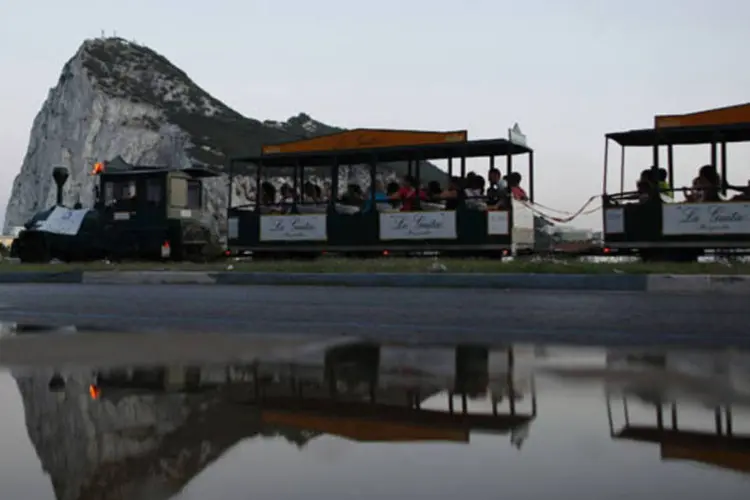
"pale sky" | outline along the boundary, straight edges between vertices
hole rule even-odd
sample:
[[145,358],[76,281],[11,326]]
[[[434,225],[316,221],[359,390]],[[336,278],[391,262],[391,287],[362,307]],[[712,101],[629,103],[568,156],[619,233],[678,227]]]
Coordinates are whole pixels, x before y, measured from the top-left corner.
[[[468,129],[471,138],[503,137],[514,122],[518,122],[536,151],[536,201],[556,209],[575,211],[592,195],[601,193],[603,137],[606,132],[651,126],[655,114],[680,113],[750,101],[750,66],[746,66],[749,37],[750,3],[740,0],[631,0],[627,2],[584,0],[468,0],[459,3],[440,0],[380,0],[374,3],[336,0],[175,1],[39,0],[20,2],[5,0],[0,7],[0,94],[4,99],[0,120],[0,213],[2,219],[13,180],[25,155],[31,123],[64,64],[85,38],[98,37],[103,30],[150,46],[187,72],[199,85],[243,114],[260,119],[283,119],[303,111],[324,122],[339,126],[441,130]],[[676,185],[688,185],[698,165],[708,160],[708,147],[702,151],[676,152]],[[743,185],[750,176],[750,153],[730,146],[730,182]],[[630,155],[627,185],[649,164],[648,154]],[[599,215],[592,215],[573,224],[599,227]],[[478,172],[487,174],[485,164],[472,164]]]

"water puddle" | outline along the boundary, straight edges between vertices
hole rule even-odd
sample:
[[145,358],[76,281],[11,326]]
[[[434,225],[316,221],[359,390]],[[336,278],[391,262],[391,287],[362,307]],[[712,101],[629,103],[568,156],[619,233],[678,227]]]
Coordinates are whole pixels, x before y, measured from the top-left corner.
[[90,498],[151,499],[253,498],[259,499],[360,498],[496,498],[533,499],[557,497],[625,498],[735,499],[745,497],[750,485],[750,354],[734,350],[704,351],[585,348],[515,345],[416,346],[368,343],[350,339],[333,344],[314,341],[257,354],[254,361],[191,362],[73,367],[18,363],[0,374],[0,395],[4,402],[0,428],[0,490],[2,497],[68,500]]

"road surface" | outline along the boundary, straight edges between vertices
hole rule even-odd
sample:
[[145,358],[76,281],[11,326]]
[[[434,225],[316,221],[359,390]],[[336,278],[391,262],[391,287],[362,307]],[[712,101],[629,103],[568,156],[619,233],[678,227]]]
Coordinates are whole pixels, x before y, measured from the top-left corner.
[[502,343],[510,341],[587,343],[592,344],[711,344],[750,347],[750,310],[747,297],[739,296],[605,292],[515,291],[375,288],[166,285],[15,285],[0,285],[0,321],[49,325],[74,325],[80,330],[263,333],[283,334],[350,335],[386,340],[451,343],[462,342]]

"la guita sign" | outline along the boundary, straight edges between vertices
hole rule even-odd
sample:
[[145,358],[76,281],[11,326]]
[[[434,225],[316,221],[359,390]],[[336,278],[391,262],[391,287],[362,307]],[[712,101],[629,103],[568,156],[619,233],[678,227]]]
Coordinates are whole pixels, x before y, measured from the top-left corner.
[[410,239],[414,240],[427,239],[453,239],[457,238],[455,212],[449,211],[441,211],[437,212],[418,212],[380,213],[380,240]]
[[724,203],[701,203],[664,205],[663,210],[663,235],[740,234],[750,234],[750,204],[746,203],[728,202]]
[[260,241],[323,241],[327,239],[327,230],[326,217],[323,213],[314,215],[276,215],[262,216],[260,223]]

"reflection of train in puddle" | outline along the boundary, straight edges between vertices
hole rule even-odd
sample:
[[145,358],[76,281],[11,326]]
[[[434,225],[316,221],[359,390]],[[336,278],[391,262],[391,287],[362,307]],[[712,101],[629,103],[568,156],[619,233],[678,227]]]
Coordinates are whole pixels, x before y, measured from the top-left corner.
[[302,449],[312,440],[325,435],[361,442],[438,442],[467,443],[472,432],[508,434],[512,445],[520,447],[537,412],[533,377],[523,375],[516,365],[514,350],[469,346],[439,348],[386,346],[358,343],[316,351],[313,358],[230,366],[169,366],[121,369],[61,371],[36,370],[14,373],[23,403],[29,437],[53,483],[57,499],[173,498],[194,477],[238,443],[248,439],[273,439]]
[[[747,398],[747,356],[730,351],[717,353],[637,353],[632,351],[608,355],[608,367],[626,367],[655,370],[661,373],[661,377],[642,378],[643,383],[608,384],[606,393],[609,428],[612,439],[654,444],[658,446],[662,460],[685,460],[750,474],[750,429],[737,429],[735,425],[735,411],[740,412],[747,419],[749,402]],[[683,418],[680,414],[679,406],[689,413],[690,418]],[[635,406],[641,415],[634,417]]]
[[[359,343],[335,347],[326,351],[322,359],[301,363],[273,363],[222,367],[218,369],[187,367],[99,371],[90,390],[94,398],[116,398],[141,391],[186,391],[197,392],[215,389],[234,404],[253,406],[260,411],[261,421],[268,425],[298,429],[319,434],[329,434],[359,441],[402,441],[442,440],[468,442],[471,430],[516,435],[530,424],[536,414],[536,397],[531,376],[520,377],[514,367],[514,353],[512,349],[491,350],[483,346],[463,346],[447,348],[430,348]],[[482,400],[488,403],[485,412],[473,412],[469,400]],[[445,406],[446,410],[435,409],[437,405]],[[530,394],[529,401],[525,401],[524,393]]]

